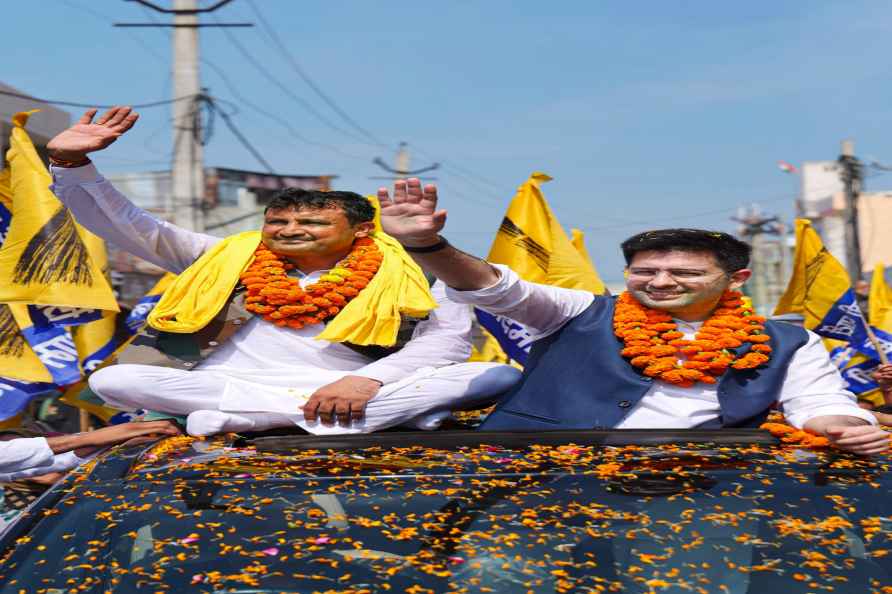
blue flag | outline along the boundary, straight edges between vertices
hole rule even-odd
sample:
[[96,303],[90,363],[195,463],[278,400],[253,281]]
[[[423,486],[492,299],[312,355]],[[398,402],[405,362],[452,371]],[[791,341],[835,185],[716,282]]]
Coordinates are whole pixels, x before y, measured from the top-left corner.
[[80,370],[77,350],[73,340],[68,330],[64,328],[53,326],[37,326],[33,325],[21,329],[22,334],[32,349],[50,373],[55,384],[63,386],[79,381],[82,375]]
[[2,201],[0,201],[0,245],[2,245],[6,238],[13,214],[10,211]]
[[824,337],[847,341],[858,350],[862,349],[865,342],[869,343],[866,327],[867,323],[856,301],[854,291],[850,289],[843,293],[826,312],[820,320],[811,330]]
[[474,310],[479,323],[495,337],[508,357],[524,366],[534,341],[529,328],[509,318],[488,313],[479,309]]
[[133,308],[126,319],[125,323],[131,334],[136,334],[145,323],[149,314],[161,298],[161,293],[157,294],[148,294],[141,298]]
[[0,421],[4,421],[13,417],[22,412],[32,398],[47,393],[54,391],[55,387],[53,384],[38,382],[28,382],[4,378],[0,378]]
[[35,326],[50,326],[67,327],[85,324],[101,318],[103,314],[103,310],[97,309],[77,308],[61,306],[47,305],[29,305],[28,307],[30,316]]
[[872,373],[880,363],[876,360],[871,359],[850,366],[840,370],[841,375],[846,383],[849,390],[857,396],[877,390],[879,387],[878,383],[872,378]]

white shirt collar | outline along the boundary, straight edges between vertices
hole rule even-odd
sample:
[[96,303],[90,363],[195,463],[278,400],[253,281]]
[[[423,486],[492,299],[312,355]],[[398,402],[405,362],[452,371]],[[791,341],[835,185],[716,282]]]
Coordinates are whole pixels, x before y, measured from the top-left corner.
[[673,321],[677,324],[679,331],[686,333],[696,333],[702,326],[704,322],[702,321],[690,322],[674,318],[673,317]]

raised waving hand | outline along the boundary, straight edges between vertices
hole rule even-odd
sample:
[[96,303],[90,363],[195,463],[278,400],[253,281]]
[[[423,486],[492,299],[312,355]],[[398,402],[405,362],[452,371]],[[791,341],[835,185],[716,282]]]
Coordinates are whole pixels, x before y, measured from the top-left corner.
[[132,111],[130,107],[116,106],[111,108],[93,122],[97,109],[88,109],[75,124],[52,139],[47,145],[49,156],[55,160],[73,162],[85,160],[88,153],[105,149],[133,126],[139,117],[138,113]]
[[394,183],[393,195],[391,196],[386,187],[379,188],[377,196],[381,206],[381,217],[383,230],[407,246],[421,247],[437,243],[439,239],[437,235],[444,227],[447,214],[445,210],[437,210],[437,188],[431,184],[423,186],[418,178],[411,178],[407,180],[399,180]]

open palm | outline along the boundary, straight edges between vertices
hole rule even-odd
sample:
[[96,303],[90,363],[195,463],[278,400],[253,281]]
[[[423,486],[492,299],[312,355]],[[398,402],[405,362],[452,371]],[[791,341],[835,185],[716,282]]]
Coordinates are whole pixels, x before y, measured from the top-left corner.
[[405,181],[401,180],[395,182],[392,198],[386,188],[380,188],[377,195],[381,206],[382,227],[386,233],[409,245],[430,243],[444,227],[446,219],[446,210],[437,210],[437,191],[434,185],[421,186],[419,179],[413,178]]
[[56,158],[65,159],[81,158],[88,153],[104,149],[111,144],[134,125],[139,116],[128,107],[113,107],[94,122],[93,118],[97,112],[96,108],[86,111],[76,124],[56,136],[48,143],[47,148],[50,154]]

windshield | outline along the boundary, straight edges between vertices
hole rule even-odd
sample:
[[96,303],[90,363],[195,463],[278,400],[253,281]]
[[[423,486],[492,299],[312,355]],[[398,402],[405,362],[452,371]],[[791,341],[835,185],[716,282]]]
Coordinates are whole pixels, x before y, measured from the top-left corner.
[[237,457],[195,451],[187,464],[155,464],[139,469],[124,483],[81,483],[71,489],[53,511],[52,521],[40,521],[7,561],[0,577],[7,586],[51,593],[78,587],[80,591],[272,591],[283,592],[378,591],[388,586],[394,591],[541,592],[752,592],[877,591],[891,582],[887,462],[821,453],[763,447],[611,447],[534,445],[517,450],[490,446],[444,450],[412,448],[300,453],[289,456],[242,450]]

